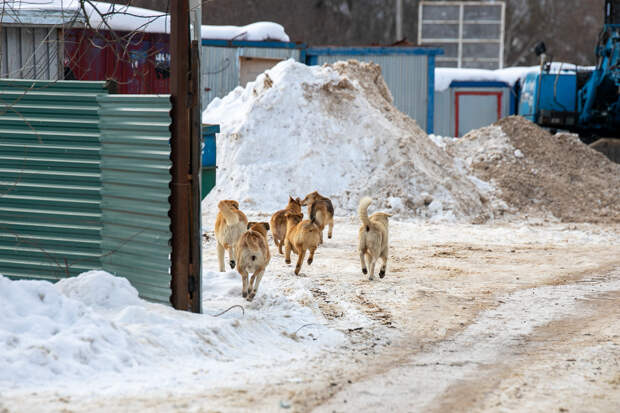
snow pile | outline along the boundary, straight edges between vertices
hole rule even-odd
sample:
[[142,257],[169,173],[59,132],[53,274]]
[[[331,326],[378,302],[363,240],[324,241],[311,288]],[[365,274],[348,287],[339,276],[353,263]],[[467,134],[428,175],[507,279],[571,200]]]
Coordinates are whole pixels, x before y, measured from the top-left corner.
[[[0,388],[19,388],[90,383],[100,389],[120,389],[132,382],[142,386],[165,386],[173,381],[193,376],[198,369],[218,371],[209,378],[220,383],[236,379],[233,372],[261,364],[269,365],[310,357],[326,346],[332,347],[342,342],[343,335],[321,326],[326,321],[310,307],[311,293],[301,289],[292,297],[284,296],[265,278],[253,303],[248,303],[241,298],[241,282],[237,272],[204,274],[205,314],[200,315],[177,311],[169,307],[143,301],[126,279],[112,276],[102,271],[92,271],[54,284],[43,281],[12,281],[0,275]],[[245,316],[236,308],[217,318],[211,316],[233,304],[245,306]],[[317,327],[292,334],[305,323],[315,323]]]
[[217,137],[218,174],[216,186],[205,200],[204,211],[213,214],[220,199],[237,199],[242,210],[270,214],[284,207],[289,195],[302,196],[315,190],[333,199],[337,215],[351,215],[355,213],[360,197],[367,194],[374,198],[373,208],[386,209],[403,217],[421,217],[444,220],[469,219],[492,214],[476,186],[454,166],[453,159],[434,144],[415,122],[393,107],[391,95],[381,76],[380,67],[374,64],[351,61],[321,66],[307,66],[290,60],[282,62],[259,76],[244,88],[238,87],[222,99],[214,99],[203,113],[203,123],[220,124],[221,133]]
[[[26,2],[12,0],[4,3],[4,11],[0,17],[0,23],[18,23],[25,18],[20,15],[26,12],[36,12],[61,13],[64,22],[75,26],[86,24],[97,30],[136,31],[158,33],[170,33],[170,17],[167,13],[126,5],[92,1],[84,3],[83,10],[79,0],[33,0]],[[243,26],[222,26],[202,25],[201,30],[202,39],[212,39],[250,41],[261,41],[270,40],[286,42],[290,40],[281,25],[271,22],[258,22]]]

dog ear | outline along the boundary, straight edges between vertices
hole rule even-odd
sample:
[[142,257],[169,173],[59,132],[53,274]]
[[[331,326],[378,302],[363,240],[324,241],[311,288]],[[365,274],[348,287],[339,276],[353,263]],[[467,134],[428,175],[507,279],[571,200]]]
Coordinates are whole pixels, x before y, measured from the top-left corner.
[[269,223],[264,222],[262,223],[266,230],[268,231],[270,230],[270,226]]

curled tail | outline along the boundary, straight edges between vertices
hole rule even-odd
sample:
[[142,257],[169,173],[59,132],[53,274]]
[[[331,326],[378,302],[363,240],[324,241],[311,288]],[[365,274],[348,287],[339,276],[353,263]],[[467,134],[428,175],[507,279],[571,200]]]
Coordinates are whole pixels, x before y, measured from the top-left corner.
[[369,206],[372,201],[373,200],[369,197],[365,197],[360,200],[360,201],[358,209],[358,214],[362,222],[366,227],[366,231],[369,231],[370,222],[369,220],[367,211]]
[[233,225],[239,222],[239,218],[238,216],[228,203],[224,201],[220,201],[218,205],[218,207],[224,218],[228,226],[229,225]]

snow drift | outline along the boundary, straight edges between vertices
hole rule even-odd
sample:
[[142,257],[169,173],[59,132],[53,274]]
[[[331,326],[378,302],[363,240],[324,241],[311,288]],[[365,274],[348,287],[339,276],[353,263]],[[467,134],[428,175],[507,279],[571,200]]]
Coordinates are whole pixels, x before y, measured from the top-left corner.
[[222,99],[215,98],[203,112],[203,123],[220,124],[221,132],[217,137],[218,172],[217,185],[205,200],[204,210],[213,214],[220,199],[237,199],[244,211],[270,214],[284,207],[289,195],[302,196],[316,190],[334,201],[336,215],[353,215],[360,197],[368,194],[374,198],[373,208],[382,208],[404,217],[421,217],[450,220],[483,216],[488,217],[490,211],[479,188],[465,175],[455,168],[452,158],[433,143],[414,121],[396,109],[378,65],[351,61],[321,66],[308,66],[288,60],[258,76],[256,80],[234,90]]
[[[113,276],[102,271],[92,271],[53,284],[45,281],[13,281],[0,275],[0,389],[76,385],[88,392],[88,384],[96,387],[98,392],[109,390],[123,391],[130,384],[152,388],[165,385],[184,377],[191,377],[197,369],[216,369],[219,373],[205,378],[223,383],[235,373],[257,364],[283,362],[310,357],[324,347],[338,345],[343,339],[342,333],[320,326],[326,322],[312,307],[311,293],[303,288],[296,288],[294,294],[283,295],[271,279],[264,280],[256,299],[249,304],[241,298],[241,280],[236,272],[204,274],[204,314],[193,314],[174,310],[169,307],[144,301],[126,279]],[[217,318],[211,315],[234,304],[242,304],[246,310],[243,316],[237,308]],[[293,335],[298,328],[307,323],[315,323],[314,331],[319,337],[312,337],[305,332]]]

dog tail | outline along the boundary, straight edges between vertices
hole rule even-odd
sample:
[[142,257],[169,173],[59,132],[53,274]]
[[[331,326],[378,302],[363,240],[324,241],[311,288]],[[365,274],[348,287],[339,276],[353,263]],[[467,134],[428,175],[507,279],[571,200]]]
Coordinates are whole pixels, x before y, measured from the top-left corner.
[[362,222],[366,227],[366,231],[369,231],[370,222],[368,216],[367,210],[372,201],[373,200],[369,197],[363,197],[360,201],[358,209],[358,214]]
[[239,222],[239,217],[227,203],[223,201],[219,201],[218,207],[224,217],[225,221],[226,221],[227,225],[233,225]]

